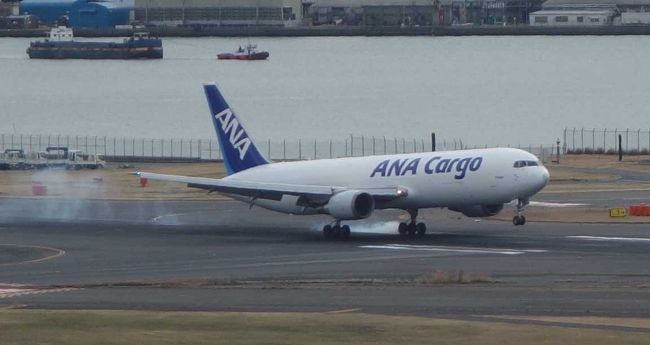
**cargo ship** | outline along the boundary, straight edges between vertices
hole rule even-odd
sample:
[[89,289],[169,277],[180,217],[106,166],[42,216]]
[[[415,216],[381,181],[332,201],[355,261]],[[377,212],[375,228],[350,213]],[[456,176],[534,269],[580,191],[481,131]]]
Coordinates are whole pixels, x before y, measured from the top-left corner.
[[132,37],[126,38],[121,42],[82,42],[74,41],[73,30],[66,27],[58,27],[51,30],[47,39],[40,41],[31,42],[27,52],[30,58],[37,59],[159,59],[163,58],[163,52],[162,41],[157,38],[150,38],[148,33],[140,32],[134,33]]

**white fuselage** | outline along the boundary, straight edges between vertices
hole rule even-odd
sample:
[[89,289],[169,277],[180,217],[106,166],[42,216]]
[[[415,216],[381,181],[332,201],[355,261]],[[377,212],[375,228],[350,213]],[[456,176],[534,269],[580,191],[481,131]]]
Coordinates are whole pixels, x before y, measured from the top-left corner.
[[[391,208],[408,209],[415,209],[441,207],[458,208],[477,205],[497,205],[509,202],[515,199],[527,199],[542,189],[548,181],[549,174],[534,155],[522,150],[506,148],[483,149],[405,154],[275,163],[262,165],[248,169],[227,177],[228,180],[240,180],[274,183],[343,187],[347,189],[364,189],[398,187],[409,191],[407,196],[390,201],[376,203],[374,208],[381,209]],[[245,197],[230,195],[234,198],[249,202],[262,207],[276,211],[295,214],[310,214],[319,213],[316,209],[297,205],[298,196],[285,195],[280,201],[258,199],[252,201]],[[540,165],[517,167],[516,161],[535,162]]]

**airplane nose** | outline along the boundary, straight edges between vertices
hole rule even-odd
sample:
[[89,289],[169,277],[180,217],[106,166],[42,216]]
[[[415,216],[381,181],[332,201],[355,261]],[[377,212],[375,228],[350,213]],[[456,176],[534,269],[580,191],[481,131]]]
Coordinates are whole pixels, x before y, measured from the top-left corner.
[[548,169],[546,167],[542,167],[542,173],[543,185],[546,185],[548,182],[550,178],[550,175]]

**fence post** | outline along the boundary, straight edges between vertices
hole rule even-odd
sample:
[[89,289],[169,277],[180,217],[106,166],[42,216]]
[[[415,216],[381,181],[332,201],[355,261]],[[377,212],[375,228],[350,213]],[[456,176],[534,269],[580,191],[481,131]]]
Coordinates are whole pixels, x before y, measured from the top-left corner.
[[332,139],[330,139],[329,142],[329,153],[330,159],[333,158],[332,145]]
[[388,153],[386,153],[387,147],[387,143],[386,138],[387,137],[383,136],[383,144],[384,142],[383,149],[383,153],[384,155]]
[[213,155],[212,152],[212,140],[210,139],[208,140],[209,150],[208,148],[209,154],[209,160],[212,160]]
[[606,135],[607,131],[606,127],[603,131],[603,153],[606,153],[607,152],[606,143]]
[[637,132],[637,152],[639,155],[641,150],[640,145],[640,130],[641,132],[640,127]]
[[286,161],[286,139],[283,139],[283,160]]
[[160,156],[161,158],[165,156],[164,153],[164,139],[160,139],[161,143]]
[[617,144],[618,142],[618,137],[617,128],[615,128],[614,133],[614,150],[618,151],[616,150],[618,150]]
[[574,126],[572,134],[572,150],[575,151],[575,135],[576,129]]
[[192,153],[193,155],[192,144],[192,139],[190,139],[189,142],[189,155],[191,159],[193,157]]
[[315,138],[314,143],[314,154],[312,159],[317,159],[317,141]]
[[593,128],[592,131],[592,153],[595,153],[595,128]]
[[350,157],[354,157],[354,150],[353,152],[354,148],[353,136],[351,133],[350,135]]
[[[197,151],[198,151],[197,155],[199,160],[202,160],[202,140],[200,139],[198,139],[197,144]],[[269,158],[270,160],[270,157]]]
[[170,153],[172,159],[174,156],[174,140],[172,137],[170,140]]
[[32,146],[32,135],[30,135],[29,138],[29,152],[32,152],[33,151]]
[[134,136],[132,139],[132,156],[135,156],[135,142],[136,140]]
[[628,140],[629,134],[629,128],[627,128],[626,131],[626,143],[625,147],[626,153],[629,153],[629,149],[628,144],[629,144]]
[[372,140],[372,154],[375,155],[376,155],[376,147],[375,138],[373,135]]
[[584,128],[581,128],[581,149],[584,154]]
[[301,139],[298,139],[298,160],[302,160],[302,152],[301,143]]
[[267,147],[268,151],[267,150],[268,154],[267,156],[269,160],[272,160],[271,153],[271,139],[268,139],[267,144],[268,142],[268,149]]
[[361,138],[362,142],[361,140],[361,156],[365,156],[365,138],[363,135]]
[[398,146],[397,139],[395,136],[394,141],[394,146],[395,148],[394,153],[397,154],[398,152]]
[[345,142],[345,157],[348,157],[348,142],[346,137]]

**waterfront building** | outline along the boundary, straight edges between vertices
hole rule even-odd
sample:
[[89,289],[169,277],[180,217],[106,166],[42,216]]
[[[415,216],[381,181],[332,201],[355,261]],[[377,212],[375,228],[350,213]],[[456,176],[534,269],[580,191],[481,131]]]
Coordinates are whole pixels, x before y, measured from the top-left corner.
[[542,0],[303,0],[304,16],[311,20],[311,25],[321,25],[325,24],[336,25],[393,26],[415,26],[480,24],[513,25],[526,23],[529,17],[529,13],[540,9]]
[[3,0],[1,1],[0,2],[0,17],[13,16],[18,15],[19,13],[19,0]]
[[548,0],[542,4],[542,10],[530,14],[530,21],[531,25],[540,26],[572,26],[617,25],[650,24],[650,0]]
[[129,15],[132,2],[119,0],[98,2],[89,0],[23,0],[20,4],[20,15],[35,15],[42,22],[53,24],[62,21],[72,27],[99,28],[111,28],[117,25],[128,25],[130,20]]
[[171,0],[135,0],[133,12],[133,17],[136,22],[151,25],[178,26],[282,26],[296,26],[301,24],[302,16],[301,0]]

